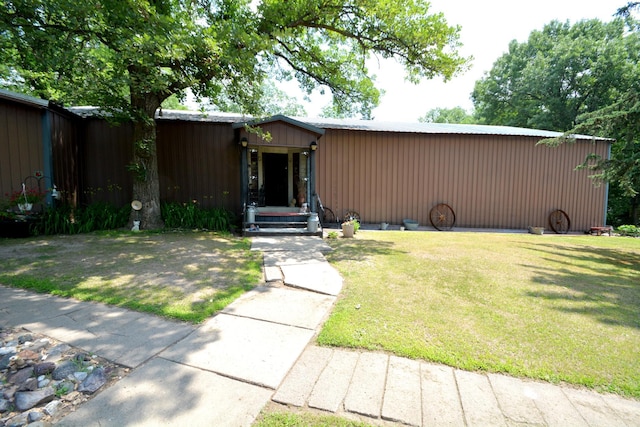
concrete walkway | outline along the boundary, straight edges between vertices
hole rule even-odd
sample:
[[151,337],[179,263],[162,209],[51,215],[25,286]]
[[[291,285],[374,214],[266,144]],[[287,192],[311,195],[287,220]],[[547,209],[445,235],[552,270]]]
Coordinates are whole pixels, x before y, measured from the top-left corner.
[[342,278],[324,259],[322,253],[331,249],[318,237],[255,237],[251,249],[263,252],[267,284],[249,292],[199,327],[99,304],[79,302],[0,286],[0,325],[22,327],[52,337],[132,368],[131,374],[96,396],[60,422],[64,426],[152,426],[160,425],[191,426],[250,426],[265,405],[271,401],[296,407],[310,408],[352,417],[357,415],[371,424],[498,426],[503,425],[595,426],[640,426],[640,402],[578,389],[515,379],[501,375],[472,373],[384,354],[322,348],[309,343],[329,313],[342,286]]

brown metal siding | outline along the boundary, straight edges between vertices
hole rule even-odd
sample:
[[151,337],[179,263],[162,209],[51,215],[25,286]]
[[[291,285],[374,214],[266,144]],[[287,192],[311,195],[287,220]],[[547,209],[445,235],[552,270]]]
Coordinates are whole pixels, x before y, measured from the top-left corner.
[[523,229],[529,226],[547,226],[548,214],[555,209],[563,209],[570,216],[573,230],[581,230],[604,223],[604,187],[595,187],[584,171],[575,171],[575,166],[581,163],[589,152],[595,151],[605,157],[608,144],[601,142],[595,144],[584,142],[552,148],[536,145],[538,138],[501,136],[398,134],[392,133],[337,130],[328,130],[321,141],[318,153],[318,191],[325,204],[341,215],[348,209],[358,210],[364,222],[375,223],[385,221],[400,224],[403,218],[417,219],[422,225],[429,225],[429,211],[436,204],[442,202],[450,204],[456,212],[457,226]]
[[84,140],[81,149],[81,184],[82,194],[80,195],[81,203],[90,203],[98,201],[105,201],[119,206],[131,203],[133,182],[131,173],[127,172],[126,167],[132,160],[132,127],[128,125],[113,126],[103,120],[93,119],[85,123]]
[[0,197],[5,198],[5,195],[21,189],[21,184],[28,176],[32,176],[34,172],[43,170],[42,119],[42,111],[36,108],[28,107],[9,101],[0,99]]
[[234,132],[230,125],[226,124],[191,122],[167,122],[158,122],[158,158],[161,199],[166,201],[187,202],[195,200],[204,207],[224,207],[233,211],[240,211],[240,149],[234,137]]
[[79,119],[53,112],[48,112],[51,129],[52,168],[53,172],[52,183],[55,184],[61,195],[63,201],[76,205],[78,201],[78,197],[80,188],[79,175],[79,145],[81,124]]
[[270,145],[282,147],[286,147],[309,148],[312,141],[318,141],[318,136],[307,130],[299,128],[283,122],[274,122],[260,125],[261,130],[266,133],[269,133],[272,139],[268,142],[265,142],[254,133],[248,133],[243,129],[240,130],[240,137],[247,137],[250,145]]

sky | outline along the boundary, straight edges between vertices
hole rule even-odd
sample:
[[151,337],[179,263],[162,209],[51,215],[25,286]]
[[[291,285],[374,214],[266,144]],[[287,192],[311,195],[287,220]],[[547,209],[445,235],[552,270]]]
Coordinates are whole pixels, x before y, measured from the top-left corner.
[[[379,106],[373,111],[374,121],[416,122],[430,110],[436,108],[453,108],[459,106],[470,112],[473,106],[470,96],[476,81],[483,77],[501,55],[507,52],[510,41],[526,42],[532,30],[540,30],[552,20],[568,21],[572,24],[580,20],[597,18],[604,22],[610,21],[616,10],[626,4],[628,0],[542,0],[522,2],[511,0],[431,0],[432,10],[443,13],[449,25],[461,25],[461,41],[463,45],[459,52],[464,56],[474,56],[471,67],[468,71],[446,83],[438,78],[415,85],[404,82],[402,66],[390,61],[373,62],[369,72],[377,76],[377,87],[385,91]],[[299,102],[303,104],[309,117],[315,117],[319,115],[323,106],[329,102],[329,97],[312,96],[312,104],[306,103],[299,96]],[[287,90],[290,95],[296,95],[295,90],[288,86]]]

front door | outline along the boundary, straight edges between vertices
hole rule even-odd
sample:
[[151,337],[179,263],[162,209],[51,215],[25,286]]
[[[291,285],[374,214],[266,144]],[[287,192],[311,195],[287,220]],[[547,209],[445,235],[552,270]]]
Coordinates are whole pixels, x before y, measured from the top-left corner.
[[279,153],[262,153],[264,180],[263,179],[265,203],[268,206],[288,206],[288,155]]

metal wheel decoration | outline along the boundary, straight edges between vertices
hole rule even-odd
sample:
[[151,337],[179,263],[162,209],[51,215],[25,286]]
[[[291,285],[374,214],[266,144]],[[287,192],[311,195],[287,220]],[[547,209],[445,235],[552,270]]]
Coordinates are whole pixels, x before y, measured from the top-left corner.
[[361,222],[360,215],[357,211],[351,210],[349,211],[347,211],[344,216],[344,221],[357,220],[355,221]]
[[323,227],[329,226],[337,223],[336,217],[334,213],[330,208],[324,207],[322,212],[321,213],[320,217],[321,223]]
[[447,231],[452,229],[455,224],[456,218],[455,213],[452,208],[448,204],[440,203],[433,207],[430,212],[429,218],[432,226],[438,230],[443,231]]
[[555,233],[560,234],[565,234],[569,231],[571,224],[570,219],[566,212],[559,209],[552,212],[549,216],[549,224],[551,228]]

